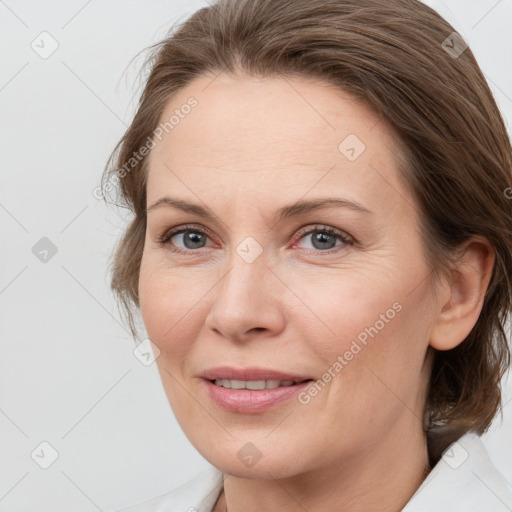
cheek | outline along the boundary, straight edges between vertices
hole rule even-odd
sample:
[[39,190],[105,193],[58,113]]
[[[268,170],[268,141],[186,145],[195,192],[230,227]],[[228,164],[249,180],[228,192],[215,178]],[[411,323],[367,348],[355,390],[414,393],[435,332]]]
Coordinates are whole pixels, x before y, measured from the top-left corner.
[[[293,283],[294,295],[282,300],[287,304],[285,308],[290,310],[293,303],[295,329],[302,334],[301,339],[312,342],[316,353],[325,364],[332,362],[339,355],[350,349],[352,341],[356,341],[363,347],[366,340],[371,339],[368,329],[373,333],[375,324],[380,338],[385,337],[384,333],[390,330],[389,325],[395,322],[400,313],[396,310],[402,309],[397,299],[401,295],[388,283],[378,283],[376,279],[353,270],[348,271],[340,270],[337,279],[332,279],[332,273],[324,279],[317,274],[314,280],[297,281],[296,275],[294,282],[290,277],[288,281]],[[305,298],[298,303],[297,296]]]
[[[419,290],[414,295],[395,287],[393,292],[386,295],[378,294],[376,301],[368,300],[371,307],[358,315],[357,310],[347,311],[338,324],[340,332],[345,328],[348,336],[342,334],[335,345],[337,349],[330,354],[331,366],[334,361],[338,361],[336,377],[332,379],[333,387],[328,400],[341,400],[357,419],[356,423],[367,422],[371,424],[389,421],[403,412],[404,406],[412,411],[418,407],[419,391],[422,387],[424,357],[428,346],[430,323],[428,295]],[[340,408],[332,407],[342,415],[345,407]],[[364,303],[360,301],[359,306],[364,307]]]
[[152,266],[147,256],[143,255],[139,275],[138,291],[139,295],[139,304],[143,320],[150,339],[155,343],[151,335],[158,331],[158,320],[161,319],[161,313],[165,305],[162,304],[162,300],[167,300],[167,294],[163,294],[163,289],[158,278],[158,274]]
[[[199,316],[205,314],[201,307],[201,301],[208,289],[203,276],[195,275],[182,269],[174,270],[153,257],[145,255],[142,260],[139,278],[139,304],[145,328],[148,336],[164,355],[164,359],[178,363],[191,348],[191,340],[196,339],[203,322]],[[172,353],[172,359],[166,356]]]
[[167,350],[162,341],[168,336],[172,336],[174,326],[179,320],[180,306],[183,302],[182,290],[179,284],[179,280],[172,280],[163,273],[158,263],[150,256],[144,255],[142,259],[139,278],[139,300],[140,308],[145,327],[149,337],[158,347],[162,351]]
[[299,321],[298,329],[313,351],[319,373],[328,372],[336,376],[330,380],[334,389],[352,383],[354,387],[352,391],[360,390],[367,378],[372,387],[378,384],[378,375],[392,388],[403,386],[408,381],[410,385],[419,377],[424,355],[428,345],[432,316],[430,297],[426,283],[412,291],[411,281],[404,273],[391,276],[382,271],[379,277],[377,273],[374,279],[353,273],[345,279],[340,279],[336,282],[320,282],[323,286],[299,290],[296,294],[308,297],[305,313]]

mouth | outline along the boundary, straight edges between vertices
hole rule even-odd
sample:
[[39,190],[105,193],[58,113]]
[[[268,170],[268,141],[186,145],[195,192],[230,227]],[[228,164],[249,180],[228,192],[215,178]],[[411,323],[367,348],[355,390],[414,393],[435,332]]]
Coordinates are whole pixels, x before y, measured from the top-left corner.
[[[252,371],[252,375],[257,374],[259,378],[233,378],[235,372],[239,376],[241,371],[231,369],[228,373],[224,370],[211,373],[202,379],[204,392],[209,399],[217,406],[227,412],[247,415],[260,414],[285,403],[295,397],[308,386],[315,379],[296,376],[292,378],[292,375],[273,372],[272,378],[261,378],[262,370]],[[249,372],[245,371],[245,376]]]
[[312,381],[314,379],[288,380],[279,380],[275,379],[261,380],[247,380],[213,379],[208,381],[213,384],[227,389],[238,390],[243,390],[243,389],[255,391],[269,389],[274,389],[282,387],[291,387],[306,382]]
[[229,366],[220,366],[206,370],[198,376],[223,386],[228,381],[234,383],[234,386],[240,386],[240,383],[261,386],[247,389],[263,389],[261,383],[265,381],[265,388],[268,382],[271,387],[278,387],[275,385],[290,385],[308,380],[312,380],[312,376],[258,367],[244,368]]

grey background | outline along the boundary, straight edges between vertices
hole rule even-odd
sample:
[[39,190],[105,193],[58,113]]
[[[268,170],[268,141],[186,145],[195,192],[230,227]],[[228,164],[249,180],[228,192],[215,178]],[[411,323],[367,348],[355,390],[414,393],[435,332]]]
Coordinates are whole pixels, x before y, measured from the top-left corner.
[[[167,402],[155,364],[145,367],[133,354],[135,344],[121,322],[108,285],[107,262],[122,227],[124,218],[93,197],[106,159],[133,116],[139,88],[136,79],[142,57],[129,64],[137,52],[162,38],[170,25],[207,3],[195,1],[20,1],[0,1],[0,40],[4,50],[0,65],[1,138],[0,227],[0,309],[0,512],[107,511],[145,500],[179,486],[209,465],[194,449],[180,429]],[[512,116],[512,0],[434,0],[426,2],[446,17],[471,45],[510,127]],[[512,395],[509,381],[505,386],[503,425],[498,418],[484,440],[497,467],[512,482]],[[43,59],[30,45],[48,52],[54,39],[58,47],[53,54]],[[46,470],[40,466],[50,462],[51,448],[41,442],[48,442],[59,456]],[[39,35],[46,30],[52,37]]]

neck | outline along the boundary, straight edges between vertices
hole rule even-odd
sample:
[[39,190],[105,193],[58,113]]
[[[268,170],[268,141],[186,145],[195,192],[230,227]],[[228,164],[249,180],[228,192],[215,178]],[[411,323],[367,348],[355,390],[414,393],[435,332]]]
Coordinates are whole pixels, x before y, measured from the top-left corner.
[[426,438],[419,422],[413,417],[405,428],[395,432],[386,439],[381,438],[373,440],[373,444],[363,451],[356,461],[341,461],[334,472],[333,465],[321,466],[312,471],[278,479],[254,479],[238,478],[232,475],[225,478],[224,487],[213,512],[259,512],[263,509],[267,512],[313,512],[340,511],[340,503],[344,503],[343,512],[360,512],[370,510],[378,510],[382,512],[399,512],[407,503],[426,477],[430,471]]

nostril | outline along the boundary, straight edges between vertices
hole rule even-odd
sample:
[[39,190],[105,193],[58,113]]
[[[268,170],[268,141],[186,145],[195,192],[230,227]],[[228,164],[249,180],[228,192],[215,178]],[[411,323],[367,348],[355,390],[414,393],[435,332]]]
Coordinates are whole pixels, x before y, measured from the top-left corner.
[[251,329],[255,331],[260,331],[265,330],[265,328],[259,327]]

